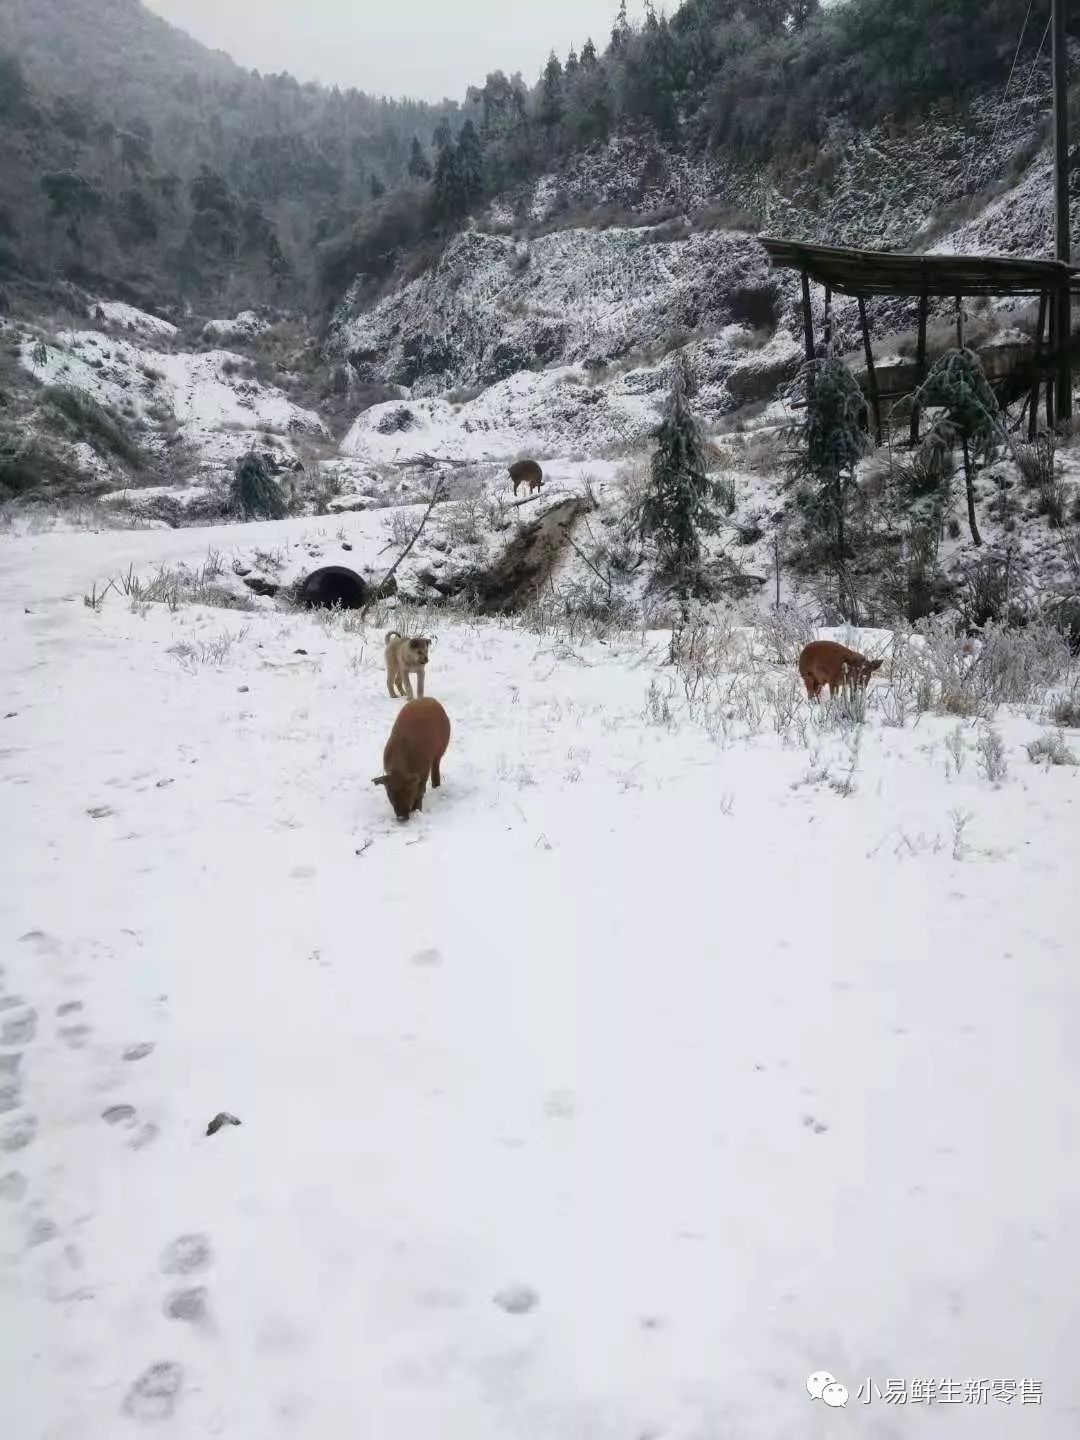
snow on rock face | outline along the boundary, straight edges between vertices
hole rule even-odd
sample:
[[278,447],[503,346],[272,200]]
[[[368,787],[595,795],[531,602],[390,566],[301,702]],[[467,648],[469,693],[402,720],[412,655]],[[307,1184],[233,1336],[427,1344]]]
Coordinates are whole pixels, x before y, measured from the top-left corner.
[[90,317],[151,340],[172,340],[179,332],[178,327],[159,317],[120,301],[99,300],[92,303],[89,309]]
[[449,459],[476,460],[508,458],[520,451],[545,454],[557,444],[562,454],[596,451],[618,441],[643,440],[657,421],[664,390],[653,388],[651,372],[630,372],[612,386],[590,388],[575,369],[566,367],[546,373],[523,371],[489,388],[475,399],[456,406],[443,398],[384,403],[363,412],[340,443],[343,454],[371,461],[411,460],[426,453]]
[[213,319],[207,322],[202,333],[204,339],[209,341],[227,342],[253,338],[269,328],[269,323],[251,310],[241,312],[231,319]]
[[92,331],[69,331],[59,334],[60,345],[41,348],[28,340],[21,345],[22,365],[45,384],[74,387],[134,422],[149,426],[175,420],[206,463],[227,462],[250,446],[252,434],[267,430],[279,436],[288,450],[287,436],[303,433],[324,437],[327,432],[318,415],[296,406],[279,390],[245,377],[243,359],[224,351],[163,353]]
[[693,234],[677,241],[657,239],[653,231],[638,229],[573,229],[542,236],[523,251],[511,240],[473,230],[457,236],[434,267],[365,313],[351,314],[345,305],[335,321],[332,344],[350,358],[362,379],[410,386],[415,395],[439,394],[455,386],[491,385],[531,366],[555,362],[597,364],[649,347],[666,347],[678,333],[720,327],[736,320],[765,324],[774,317],[779,289],[763,250],[750,237],[721,231]]

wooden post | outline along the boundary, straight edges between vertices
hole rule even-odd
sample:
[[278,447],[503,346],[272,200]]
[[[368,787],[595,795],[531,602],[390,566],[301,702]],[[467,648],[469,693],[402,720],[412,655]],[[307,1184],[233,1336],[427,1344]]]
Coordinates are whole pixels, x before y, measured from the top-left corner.
[[[920,296],[918,318],[918,334],[916,364],[916,390],[923,382],[925,378],[927,335],[928,296],[925,293]],[[913,401],[911,415],[910,442],[913,447],[919,443],[920,410],[917,402]]]
[[824,293],[824,346],[825,358],[831,357],[832,349],[832,292],[830,287],[826,285]]
[[1053,431],[1055,423],[1055,394],[1058,376],[1057,361],[1058,337],[1060,314],[1059,298],[1055,293],[1049,307],[1049,348],[1051,360],[1054,368],[1046,380],[1046,419],[1048,428]]
[[1040,296],[1040,300],[1033,361],[1034,377],[1030,392],[1028,426],[1028,442],[1035,442],[1038,430],[1038,416],[1039,396],[1042,380],[1043,358],[1043,348],[1049,298],[1048,293],[1044,290]]
[[[1067,266],[1071,259],[1068,122],[1068,58],[1066,24],[1067,0],[1052,0],[1055,162],[1055,257]],[[1056,410],[1058,422],[1069,420],[1072,414],[1071,339],[1071,295],[1067,276],[1054,297],[1057,314],[1057,343],[1055,351],[1057,378]]]
[[866,304],[863,296],[858,296],[859,315],[863,338],[867,372],[867,379],[874,416],[875,424],[876,442],[879,447],[883,444],[883,431],[880,401],[876,378],[876,374],[866,311]]
[[802,298],[804,325],[805,352],[808,363],[815,359],[813,320],[808,273],[804,271],[802,275]]
[[956,313],[957,345],[959,349],[964,349],[964,324],[963,297],[958,295],[956,298]]

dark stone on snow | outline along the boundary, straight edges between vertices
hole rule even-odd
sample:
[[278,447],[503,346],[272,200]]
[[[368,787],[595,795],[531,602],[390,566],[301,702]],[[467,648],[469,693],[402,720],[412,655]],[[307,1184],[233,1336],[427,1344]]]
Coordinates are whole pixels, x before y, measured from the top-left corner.
[[246,576],[243,583],[254,593],[261,596],[274,597],[281,587],[276,583],[259,576]]
[[239,1126],[241,1123],[238,1118],[226,1112],[220,1112],[208,1123],[206,1134],[210,1137],[225,1125]]

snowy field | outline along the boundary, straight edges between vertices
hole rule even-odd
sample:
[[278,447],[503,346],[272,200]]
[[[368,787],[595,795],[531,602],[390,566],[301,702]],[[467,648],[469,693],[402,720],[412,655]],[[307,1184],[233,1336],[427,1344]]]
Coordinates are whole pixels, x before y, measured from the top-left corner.
[[[384,689],[380,626],[281,612],[82,603],[94,580],[235,544],[296,542],[309,521],[228,530],[19,536],[1,542],[5,876],[0,892],[0,1435],[18,1440],[113,1440],[143,1432],[237,1440],[808,1440],[829,1436],[1053,1437],[1080,1431],[1078,1121],[1080,767],[1033,765],[1025,747],[1049,728],[1035,708],[996,713],[1008,774],[987,778],[983,726],[927,713],[896,726],[888,678],[876,684],[866,726],[834,728],[796,704],[791,665],[737,677],[708,712],[668,665],[665,634],[591,641],[439,616],[427,690],[444,702],[454,728],[441,787],[406,827],[371,783],[397,706]],[[806,1376],[827,1369],[850,1393],[840,1409],[807,1396]],[[223,1110],[242,1122],[205,1133]]]

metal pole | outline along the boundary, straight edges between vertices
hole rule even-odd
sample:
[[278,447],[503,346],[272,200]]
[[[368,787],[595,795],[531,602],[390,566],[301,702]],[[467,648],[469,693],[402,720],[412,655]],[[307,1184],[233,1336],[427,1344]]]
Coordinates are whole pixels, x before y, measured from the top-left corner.
[[[1068,265],[1071,260],[1069,189],[1068,108],[1066,13],[1067,0],[1052,0],[1055,161],[1055,202],[1056,258]],[[1067,282],[1061,286],[1055,299],[1058,311],[1057,338],[1057,419],[1059,423],[1072,416],[1071,347],[1071,293]]]

